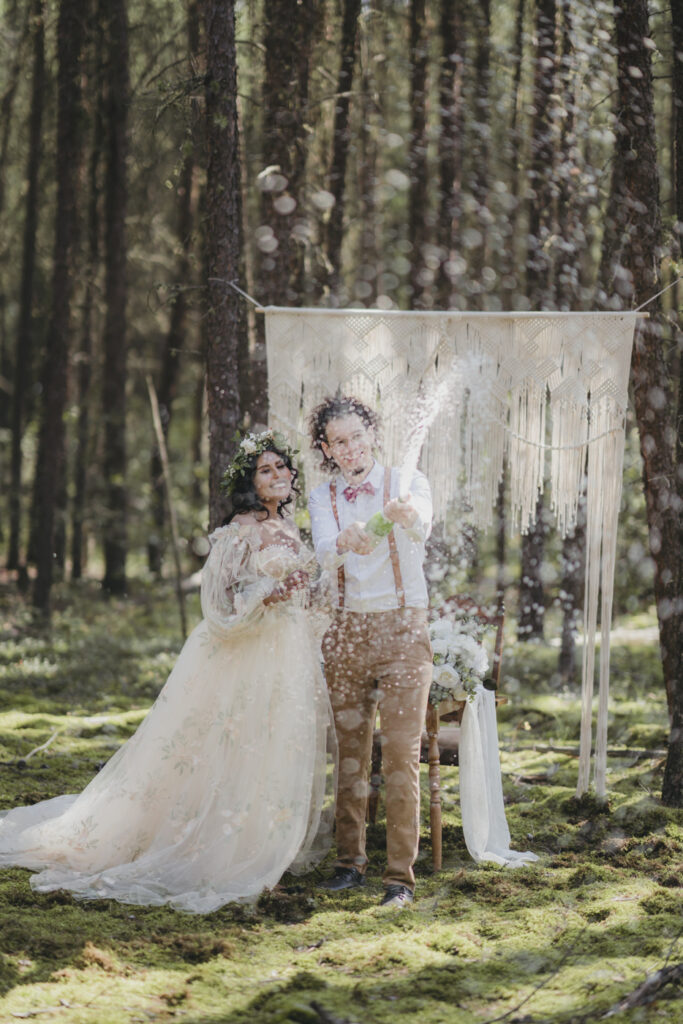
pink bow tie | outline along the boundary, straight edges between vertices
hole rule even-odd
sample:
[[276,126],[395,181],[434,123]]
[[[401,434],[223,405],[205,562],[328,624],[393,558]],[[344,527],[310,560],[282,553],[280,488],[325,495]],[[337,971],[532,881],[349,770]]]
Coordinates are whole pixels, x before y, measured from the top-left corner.
[[357,497],[361,493],[366,493],[372,495],[375,493],[375,489],[370,481],[367,480],[357,486],[347,486],[342,493],[348,502],[355,502]]

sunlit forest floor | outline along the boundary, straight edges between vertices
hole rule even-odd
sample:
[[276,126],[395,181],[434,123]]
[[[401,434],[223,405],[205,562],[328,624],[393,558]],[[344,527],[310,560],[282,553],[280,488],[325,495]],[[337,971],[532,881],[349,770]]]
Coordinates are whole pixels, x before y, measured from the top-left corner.
[[[177,1020],[193,1024],[298,1022],[302,1024],[371,1024],[387,1022],[590,1022],[599,1020],[638,989],[649,974],[683,961],[683,816],[659,804],[666,735],[666,710],[650,617],[620,621],[613,652],[608,808],[575,801],[579,722],[579,685],[570,692],[557,686],[555,647],[508,644],[503,657],[503,688],[511,700],[498,710],[507,815],[515,848],[537,851],[540,863],[514,870],[474,865],[464,846],[459,818],[457,768],[442,768],[444,807],[444,869],[432,874],[425,767],[422,840],[415,907],[400,912],[379,909],[384,841],[384,819],[371,827],[369,884],[365,889],[333,896],[315,888],[326,867],[302,878],[288,878],[254,905],[230,905],[206,917],[99,902],[79,903],[66,894],[33,895],[26,870],[0,870],[0,1022],[30,1019],[99,1024]],[[179,643],[172,589],[137,583],[127,601],[104,601],[94,583],[58,590],[52,634],[40,634],[11,588],[0,589],[0,806],[9,807],[79,790],[138,724],[171,668]],[[609,1020],[683,1022],[683,991],[668,983],[653,1002],[614,1012]],[[199,618],[198,601],[191,597],[191,620]]]

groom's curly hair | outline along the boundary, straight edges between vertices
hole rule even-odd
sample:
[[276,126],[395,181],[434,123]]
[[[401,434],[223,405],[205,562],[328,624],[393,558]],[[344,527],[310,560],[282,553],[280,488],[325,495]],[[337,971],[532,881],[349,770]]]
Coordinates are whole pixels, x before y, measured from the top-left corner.
[[333,459],[325,455],[322,449],[322,443],[327,441],[327,425],[333,420],[356,414],[360,418],[366,428],[373,429],[378,443],[381,426],[381,420],[377,413],[355,397],[338,394],[334,396],[327,396],[311,413],[309,419],[309,431],[312,448],[320,452],[322,456],[321,469],[331,473],[337,469],[337,464]]

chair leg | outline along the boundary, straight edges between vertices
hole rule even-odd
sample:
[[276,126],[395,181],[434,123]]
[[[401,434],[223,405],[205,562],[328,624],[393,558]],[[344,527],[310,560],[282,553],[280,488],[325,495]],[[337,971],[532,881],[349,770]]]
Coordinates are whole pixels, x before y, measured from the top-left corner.
[[428,752],[429,774],[430,804],[430,827],[433,856],[433,871],[438,872],[442,866],[442,829],[440,783],[440,756],[438,740],[439,720],[436,708],[432,705],[428,705],[426,716],[426,726],[429,742]]

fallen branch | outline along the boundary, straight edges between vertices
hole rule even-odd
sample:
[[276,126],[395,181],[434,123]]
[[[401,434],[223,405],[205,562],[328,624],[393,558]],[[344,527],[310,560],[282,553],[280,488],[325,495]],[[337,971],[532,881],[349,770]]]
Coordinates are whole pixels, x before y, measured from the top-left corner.
[[653,974],[647,977],[641,985],[618,1003],[613,1005],[608,1011],[603,1014],[601,1019],[605,1019],[624,1011],[640,1006],[647,1005],[655,1000],[663,987],[674,984],[683,979],[683,962],[674,965],[662,968]]
[[8,766],[14,766],[25,763],[27,761],[35,754],[48,748],[54,740],[62,731],[58,729],[54,731],[47,741],[30,751],[29,753],[22,757],[16,758],[10,761],[2,761],[0,764]]
[[539,983],[535,987],[524,999],[502,1015],[484,1021],[483,1024],[495,1024],[508,1018],[513,1014],[515,1014],[543,988],[558,975],[561,969],[569,958],[573,955],[586,929],[584,928],[579,934],[576,940],[564,953],[550,974]]
[[[561,753],[579,757],[579,747],[574,747],[535,743],[524,744],[515,742],[511,744],[499,744],[500,749],[512,752],[523,750]],[[636,757],[666,757],[667,749],[619,748],[607,749],[608,756],[623,757],[631,756]]]

